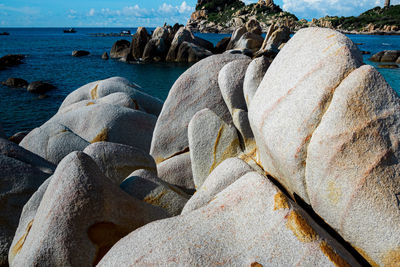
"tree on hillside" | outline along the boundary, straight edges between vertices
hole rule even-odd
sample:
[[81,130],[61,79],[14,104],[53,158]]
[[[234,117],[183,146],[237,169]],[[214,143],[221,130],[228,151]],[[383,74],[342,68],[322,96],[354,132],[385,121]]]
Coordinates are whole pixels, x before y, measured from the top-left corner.
[[385,0],[385,7],[389,7],[390,5],[390,0]]

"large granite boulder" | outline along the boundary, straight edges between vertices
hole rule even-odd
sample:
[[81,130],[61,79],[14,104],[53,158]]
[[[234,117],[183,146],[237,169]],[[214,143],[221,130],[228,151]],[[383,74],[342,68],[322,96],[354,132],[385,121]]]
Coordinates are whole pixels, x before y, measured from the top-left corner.
[[49,184],[34,218],[26,230],[26,234],[15,246],[11,266],[83,266],[96,265],[107,251],[120,239],[135,229],[155,220],[165,218],[166,214],[163,210],[133,198],[124,192],[101,173],[94,161],[88,156],[81,152],[74,152],[69,155],[60,163]]
[[195,39],[192,33],[189,29],[185,27],[181,27],[175,35],[173,40],[172,41],[171,46],[169,50],[167,55],[166,60],[172,62],[176,60],[179,48],[182,43],[186,41],[187,42],[191,42]]
[[260,84],[263,78],[271,63],[271,60],[264,56],[263,56],[253,60],[248,66],[243,83],[243,92],[246,103],[249,108],[251,101]]
[[110,52],[110,57],[113,58],[121,58],[126,57],[130,50],[130,42],[126,40],[117,40],[113,45]]
[[153,39],[165,39],[163,40],[168,41],[169,36],[169,32],[167,28],[165,27],[157,27],[153,32],[152,36],[150,37]]
[[305,164],[307,156],[307,148],[311,137],[330,102],[334,90],[347,75],[362,64],[361,54],[354,43],[344,35],[333,30],[321,28],[309,28],[300,30],[285,46],[271,64],[251,102],[249,110],[249,118],[256,142],[261,164],[267,172],[277,179],[291,194],[295,193],[306,201],[310,203],[306,190],[305,175]]
[[213,51],[216,54],[220,54],[226,51],[226,50],[231,39],[230,37],[225,37],[219,41],[216,45]]
[[200,60],[212,55],[212,52],[204,48],[193,43],[185,42],[183,42],[179,47],[176,58],[175,62],[184,62],[191,63],[200,61]]
[[236,59],[247,58],[243,55],[224,54],[211,56],[195,64],[179,77],[172,87],[158,119],[154,132],[153,137],[150,154],[154,157],[157,163],[161,162],[176,155],[187,151],[188,147],[187,126],[195,113],[207,107],[229,124],[233,121],[221,94],[218,84],[218,74],[221,68],[228,63]]
[[156,116],[159,114],[163,105],[162,101],[157,98],[151,96],[139,90],[141,88],[135,84],[130,82],[126,79],[121,77],[113,77],[107,79],[94,82],[85,85],[77,89],[68,95],[64,100],[59,109],[60,111],[73,104],[79,102],[83,100],[95,100],[109,95],[115,93],[120,92],[125,93],[131,97],[137,108],[135,109],[139,109],[141,108],[147,112]]
[[237,42],[235,42],[233,49],[247,49],[252,51],[253,53],[257,51],[261,48],[262,45],[264,40],[262,36],[254,33],[248,32],[247,32],[243,34]]
[[[135,198],[150,204],[161,208],[165,210],[170,217],[179,215],[190,197],[179,189],[161,180],[157,177],[156,173],[148,170],[138,170],[133,173],[121,183],[120,187],[127,193]],[[150,180],[148,176],[153,174]]]
[[201,186],[196,192],[189,200],[184,207],[182,211],[182,214],[188,213],[192,211],[200,208],[207,205],[219,193],[232,184],[238,179],[244,175],[249,172],[253,172],[255,170],[241,159],[235,158],[228,158],[218,165],[210,174]]
[[169,48],[164,38],[152,38],[146,45],[144,49],[143,55],[142,57],[143,61],[164,61],[168,52],[168,48]]
[[400,57],[400,50],[383,50],[385,51],[381,51],[373,55],[370,59],[371,61],[378,62],[396,62]]
[[223,161],[228,158],[237,156],[241,152],[240,141],[235,126],[227,124],[213,112],[208,109],[203,109],[195,114],[189,124],[188,129],[189,148],[192,167],[193,177],[196,188],[199,188],[212,171]]
[[193,193],[195,188],[191,164],[190,153],[186,152],[175,156],[166,160],[162,162],[157,165],[158,177],[162,180],[168,183],[178,187],[188,193]]
[[219,265],[236,266],[360,266],[351,255],[326,232],[322,229],[293,202],[289,199],[266,178],[253,172],[245,175],[216,196],[208,205],[183,215],[151,223],[133,232],[114,245],[101,261],[99,266],[183,266],[215,266]]
[[53,163],[57,163],[69,152],[77,150],[82,150],[90,143],[105,141],[133,146],[148,152],[150,147],[153,130],[156,122],[156,117],[152,115],[139,111],[119,106],[107,104],[96,104],[82,107],[78,109],[65,113],[57,114],[51,118],[48,122],[30,132],[22,141],[20,145],[28,150],[33,152],[47,159],[51,159]]
[[230,41],[226,48],[226,50],[229,50],[233,49],[236,45],[236,44],[242,36],[243,35],[247,32],[247,30],[245,26],[243,26],[238,28],[232,33],[230,40]]
[[287,42],[290,38],[290,32],[289,28],[285,27],[281,27],[272,32],[269,36],[268,34],[265,39],[261,48],[261,50],[266,50],[279,51],[280,47],[282,44]]
[[250,19],[250,20],[246,22],[245,26],[247,31],[255,34],[260,35],[262,34],[262,29],[259,22],[255,19]]
[[31,196],[48,177],[53,173],[55,166],[38,156],[5,139],[0,138],[0,215],[2,223],[0,225],[0,266],[8,266],[8,254],[15,232],[17,228],[19,219],[24,206]]
[[128,61],[133,60],[137,60],[141,59],[146,45],[150,39],[150,37],[145,27],[138,27],[138,28],[135,34],[133,35],[132,40],[130,46],[130,52],[127,59]]
[[153,158],[147,153],[140,149],[126,145],[107,142],[97,142],[86,147],[83,152],[92,157],[104,175],[112,180],[115,184],[119,185],[127,176],[136,170],[141,169],[151,170],[156,171],[156,165]]
[[346,77],[336,89],[329,106],[312,136],[308,148],[306,167],[306,184],[310,202],[314,210],[346,240],[354,247],[369,261],[372,266],[394,266],[400,264],[400,205],[400,151],[399,147],[400,125],[400,100],[396,93],[373,67],[366,65],[354,71]]

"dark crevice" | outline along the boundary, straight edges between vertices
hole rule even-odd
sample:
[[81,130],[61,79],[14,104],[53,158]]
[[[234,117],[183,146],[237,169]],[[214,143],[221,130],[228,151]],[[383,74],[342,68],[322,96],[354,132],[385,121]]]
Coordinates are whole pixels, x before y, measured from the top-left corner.
[[292,197],[291,193],[290,195],[289,193],[283,185],[273,177],[269,175],[267,175],[268,179],[277,187],[280,189],[279,190],[283,192],[286,196],[287,197],[293,201],[295,201]]
[[307,204],[304,200],[294,193],[294,197],[297,204],[321,227],[331,236],[350,253],[361,265],[362,266],[371,266],[371,264],[353,247],[345,240],[330,226],[317,214],[314,211],[311,206]]

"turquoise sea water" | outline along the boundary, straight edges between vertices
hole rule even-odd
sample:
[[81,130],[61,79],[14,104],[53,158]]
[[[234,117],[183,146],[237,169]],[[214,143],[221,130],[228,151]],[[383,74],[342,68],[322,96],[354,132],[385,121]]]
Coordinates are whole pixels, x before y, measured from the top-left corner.
[[[167,97],[169,90],[175,81],[190,65],[186,64],[157,63],[145,64],[128,64],[114,60],[105,61],[101,59],[102,52],[109,51],[115,41],[119,39],[132,39],[128,37],[91,37],[89,33],[108,33],[126,30],[137,31],[133,28],[78,28],[76,34],[64,34],[61,28],[0,28],[0,32],[6,31],[10,32],[10,36],[0,36],[0,56],[8,54],[23,54],[28,56],[22,65],[0,72],[0,81],[4,81],[10,77],[23,78],[29,82],[38,80],[50,82],[58,88],[48,93],[49,98],[41,99],[23,89],[13,89],[0,85],[0,120],[7,134],[11,135],[18,131],[29,130],[39,126],[49,119],[55,113],[66,95],[77,88],[89,82],[115,76],[122,76],[140,85],[144,91],[163,100]],[[355,42],[364,44],[359,46],[361,50],[370,51],[372,54],[382,50],[396,49],[400,50],[400,36],[372,36],[350,35],[349,37]],[[400,89],[400,70],[379,69],[391,86],[399,93]],[[222,38],[230,35],[214,34],[195,34],[216,44]],[[91,56],[80,58],[71,57],[72,50],[87,50],[91,52]],[[367,64],[377,65],[366,60],[371,56],[367,55],[363,57]]]

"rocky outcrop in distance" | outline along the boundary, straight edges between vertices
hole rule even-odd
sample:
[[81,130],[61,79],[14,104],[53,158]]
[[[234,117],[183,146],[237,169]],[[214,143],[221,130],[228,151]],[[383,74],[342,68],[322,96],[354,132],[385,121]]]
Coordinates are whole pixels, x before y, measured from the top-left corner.
[[[351,40],[337,31],[321,28],[301,29],[283,46],[273,60],[262,54],[254,59],[235,49],[200,60],[178,78],[164,103],[148,95],[137,85],[119,76],[87,84],[68,95],[57,113],[47,122],[27,135],[19,146],[6,140],[0,126],[0,178],[7,185],[1,188],[0,214],[7,219],[1,237],[0,264],[14,266],[197,266],[393,266],[400,264],[400,165],[399,160],[400,98],[373,67],[363,63],[361,53]],[[235,32],[228,45],[234,47],[246,45],[249,52],[256,40],[248,41],[254,32],[242,28]],[[271,52],[278,44],[269,40],[278,29],[259,45]],[[274,39],[279,40],[282,32],[276,32]]]

